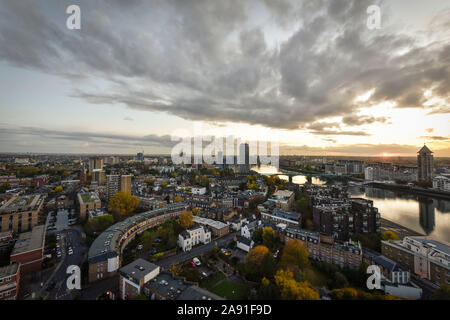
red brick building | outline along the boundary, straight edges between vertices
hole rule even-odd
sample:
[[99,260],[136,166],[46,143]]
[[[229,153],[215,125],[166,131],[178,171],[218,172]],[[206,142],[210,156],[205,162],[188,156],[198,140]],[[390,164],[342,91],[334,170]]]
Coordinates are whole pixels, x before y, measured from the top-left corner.
[[15,244],[10,256],[10,262],[17,262],[21,264],[21,270],[22,274],[27,274],[40,271],[42,267],[43,256],[45,239],[45,225],[41,225],[34,227],[32,231],[20,234],[18,239]]
[[18,295],[20,279],[20,263],[11,263],[9,266],[0,267],[0,300],[16,300]]

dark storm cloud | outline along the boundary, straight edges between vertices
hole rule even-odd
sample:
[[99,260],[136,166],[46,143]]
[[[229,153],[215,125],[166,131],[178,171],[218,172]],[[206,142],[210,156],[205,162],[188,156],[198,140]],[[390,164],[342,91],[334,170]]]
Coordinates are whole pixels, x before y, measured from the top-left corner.
[[103,144],[105,143],[119,145],[155,146],[162,147],[173,147],[177,142],[171,141],[170,135],[147,135],[142,137],[129,135],[80,131],[53,130],[35,127],[16,127],[0,126],[0,135],[8,140],[19,138],[27,142],[29,136],[30,143],[31,142],[44,139],[55,139],[71,141],[85,142]]
[[389,118],[385,117],[378,117],[364,116],[353,115],[349,116],[344,116],[342,120],[344,124],[351,126],[357,126],[367,124],[371,124],[377,122],[385,123]]
[[[262,26],[248,26],[256,2],[235,0],[221,1],[196,0],[139,1],[101,1],[81,3],[82,15],[82,31],[71,31],[65,28],[65,9],[70,1],[51,0],[39,2],[28,0],[14,1],[0,0],[0,60],[24,67],[64,76],[74,80],[81,78],[105,80],[111,87],[106,90],[83,90],[77,87],[73,95],[93,103],[120,104],[133,109],[164,112],[190,120],[229,121],[257,124],[274,128],[295,129],[328,117],[344,116],[343,124],[356,126],[387,121],[383,118],[358,117],[358,111],[364,106],[354,102],[356,96],[373,89],[370,105],[393,100],[400,107],[421,107],[424,102],[423,90],[431,88],[434,94],[444,99],[444,105],[430,106],[431,113],[449,112],[448,95],[450,84],[450,44],[436,43],[425,46],[419,45],[412,36],[388,28],[372,31],[366,28],[366,7],[380,2],[371,0],[269,1],[263,2],[275,24],[279,24],[284,31],[290,30],[290,35],[274,47],[269,45]],[[312,133],[331,135],[368,135],[361,131],[349,131],[338,127],[334,130],[317,130]],[[442,31],[447,22],[442,18],[433,28]]]

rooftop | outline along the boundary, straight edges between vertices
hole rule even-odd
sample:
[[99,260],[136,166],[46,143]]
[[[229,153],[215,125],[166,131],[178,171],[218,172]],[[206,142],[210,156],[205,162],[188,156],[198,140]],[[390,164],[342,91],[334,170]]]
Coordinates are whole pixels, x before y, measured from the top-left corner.
[[17,273],[19,267],[19,263],[14,262],[6,266],[0,267],[0,279],[4,277],[6,277],[14,275]]
[[407,270],[394,261],[382,255],[376,256],[378,257],[373,258],[373,262],[378,265],[379,265],[388,270],[393,271],[405,271]]
[[278,198],[287,198],[291,197],[294,192],[293,191],[285,190],[279,190],[272,195]]
[[194,216],[193,218],[194,222],[199,224],[206,225],[212,228],[219,229],[220,229],[224,228],[228,226],[227,224],[219,221],[201,217],[197,216]]
[[103,261],[108,258],[114,257],[119,255],[117,246],[117,242],[120,237],[134,226],[150,218],[169,212],[181,211],[186,208],[186,204],[181,202],[174,204],[170,204],[163,208],[147,211],[130,217],[113,225],[108,228],[96,238],[89,249],[88,256],[89,263],[94,263],[97,261]]
[[34,227],[31,231],[20,234],[18,239],[15,244],[11,256],[12,256],[35,250],[41,249],[44,247],[45,233],[45,225],[40,225]]
[[424,153],[434,153],[425,145],[417,152],[421,154]]
[[222,300],[224,299],[206,290],[199,287],[196,283],[187,281],[184,278],[175,276],[167,272],[162,272],[151,281],[150,281],[145,285],[148,287],[162,295],[174,300]]
[[41,197],[42,196],[38,194],[36,195],[17,196],[12,198],[3,205],[0,209],[0,213],[3,212],[9,212],[18,211],[16,212],[24,211],[33,210],[35,207],[40,205],[43,200]]
[[148,275],[150,273],[157,269],[161,268],[160,267],[154,264],[143,259],[140,258],[125,266],[120,269],[120,274],[125,277],[134,282],[139,283],[141,279]]

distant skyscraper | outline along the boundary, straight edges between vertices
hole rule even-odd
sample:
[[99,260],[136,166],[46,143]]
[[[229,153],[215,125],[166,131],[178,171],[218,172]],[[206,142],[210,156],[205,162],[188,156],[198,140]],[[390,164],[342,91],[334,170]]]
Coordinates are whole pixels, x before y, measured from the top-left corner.
[[239,169],[240,173],[247,173],[250,171],[249,152],[249,145],[246,143],[243,144],[240,144],[239,149],[238,162],[240,170]]
[[140,162],[144,161],[144,153],[143,152],[141,153],[137,153],[137,161],[142,161]]
[[431,182],[433,177],[433,152],[425,145],[419,150],[417,158],[418,162],[418,180],[420,181],[424,181]]
[[103,170],[103,158],[90,158],[89,161],[89,174],[92,174],[94,171],[94,169],[98,169]]

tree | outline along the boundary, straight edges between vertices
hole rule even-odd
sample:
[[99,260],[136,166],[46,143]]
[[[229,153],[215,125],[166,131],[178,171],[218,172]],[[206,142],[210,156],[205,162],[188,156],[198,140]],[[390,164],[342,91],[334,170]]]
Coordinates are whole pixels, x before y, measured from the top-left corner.
[[357,289],[351,288],[343,288],[341,289],[335,289],[331,291],[331,295],[334,299],[341,300],[357,300],[359,296],[359,293]]
[[274,248],[276,244],[277,238],[275,231],[270,227],[266,227],[263,232],[262,235],[262,243],[267,247],[272,249]]
[[442,285],[440,288],[435,291],[432,297],[433,299],[438,300],[450,300],[450,285]]
[[0,188],[0,193],[4,193],[11,188],[10,184],[6,183],[5,183],[1,185]]
[[296,201],[297,210],[302,213],[309,212],[309,201],[306,197],[302,196],[299,200]]
[[282,299],[291,300],[319,300],[320,298],[319,293],[314,289],[310,285],[307,281],[299,282],[295,280],[291,271],[287,270],[280,269],[275,276],[275,282],[280,290]]
[[58,186],[56,187],[51,191],[54,193],[59,193],[63,191],[63,187],[62,186]]
[[395,241],[399,239],[398,235],[394,232],[389,230],[387,230],[383,232],[381,238],[386,241]]
[[257,296],[259,300],[274,300],[279,299],[279,291],[276,285],[270,281],[270,280],[265,277],[263,277],[261,281],[261,285],[259,287],[258,291]]
[[269,253],[269,249],[265,246],[261,245],[251,248],[245,259],[245,265],[246,269],[250,272],[260,271],[262,267],[263,260],[265,256],[265,255]]
[[112,215],[108,214],[100,216],[96,217],[95,217],[91,219],[86,223],[84,228],[86,233],[90,235],[97,233],[103,232],[105,230],[114,223],[114,219]]
[[182,201],[182,200],[181,196],[177,195],[174,200],[174,202],[176,202],[177,203]]
[[183,211],[180,216],[179,218],[179,222],[182,227],[186,229],[193,225],[193,216],[192,212],[188,211]]
[[255,243],[256,244],[261,244],[263,240],[262,238],[263,230],[261,227],[259,227],[255,229],[253,235],[253,240]]
[[308,258],[309,254],[308,251],[299,241],[291,239],[284,247],[281,259],[281,265],[284,267],[296,266],[302,269],[311,266]]
[[135,196],[134,196],[129,193],[123,191],[119,191],[109,200],[108,210],[114,214],[117,220],[128,217],[136,210],[139,204],[139,199]]
[[201,211],[201,209],[197,207],[195,208],[193,208],[192,211],[193,215],[198,216],[200,215]]

